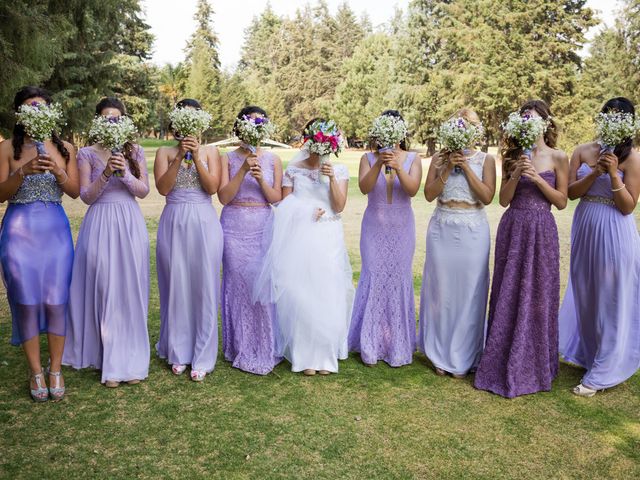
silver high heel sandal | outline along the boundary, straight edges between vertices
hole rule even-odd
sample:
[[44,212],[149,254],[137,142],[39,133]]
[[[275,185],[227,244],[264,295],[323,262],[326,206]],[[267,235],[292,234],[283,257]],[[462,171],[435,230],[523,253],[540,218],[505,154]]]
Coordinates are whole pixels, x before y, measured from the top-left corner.
[[32,398],[35,402],[46,402],[49,397],[49,393],[45,384],[43,387],[44,379],[44,374],[42,370],[40,373],[35,374],[31,374],[31,376],[35,381],[37,388],[35,389],[30,389],[30,394]]
[[61,371],[56,372],[48,371],[48,375],[52,376],[56,379],[55,382],[57,386],[55,387],[49,386],[49,394],[52,400],[57,402],[63,399],[65,394],[65,386],[60,387],[62,374]]

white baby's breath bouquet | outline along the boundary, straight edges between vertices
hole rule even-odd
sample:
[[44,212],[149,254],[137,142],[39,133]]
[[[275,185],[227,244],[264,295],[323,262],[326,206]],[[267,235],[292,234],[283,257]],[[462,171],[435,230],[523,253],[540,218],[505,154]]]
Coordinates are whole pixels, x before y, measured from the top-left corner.
[[535,117],[528,114],[521,115],[519,112],[512,112],[509,116],[506,122],[501,125],[506,135],[518,144],[524,150],[525,154],[530,157],[533,149],[538,138],[545,132],[549,125],[548,121],[540,117]]
[[255,154],[261,143],[272,137],[275,132],[275,126],[268,118],[258,116],[254,118],[246,114],[243,118],[236,120],[236,128],[238,132],[238,136],[249,148],[251,152]]
[[96,142],[115,153],[120,152],[125,144],[135,140],[137,134],[137,130],[131,118],[127,116],[118,117],[114,116],[110,117],[99,115],[93,118],[89,133],[89,137],[91,141]]
[[63,121],[63,114],[60,105],[55,103],[47,104],[34,101],[28,104],[21,105],[15,115],[18,123],[23,126],[28,136],[34,140],[39,154],[45,153],[44,146],[44,142],[49,139]]
[[[389,115],[381,115],[375,119],[369,132],[369,137],[377,146],[379,152],[384,152],[392,150],[394,146],[405,140],[408,134],[408,129],[405,121],[401,118]],[[391,171],[390,167],[386,167],[387,174]]]
[[[188,136],[198,137],[209,128],[212,118],[210,114],[204,110],[187,107],[183,108],[177,107],[168,115],[173,129],[176,134],[176,138],[181,139]],[[191,152],[187,152],[185,159],[186,163],[191,163],[193,158]]]
[[615,111],[604,113],[599,113],[595,120],[598,139],[603,151],[607,151],[612,152],[617,145],[621,144],[637,135],[640,129],[640,122],[630,113]]
[[[482,124],[474,124],[461,117],[456,117],[448,120],[439,126],[437,133],[437,140],[443,150],[450,153],[464,150],[478,142],[484,137],[484,129]],[[456,166],[454,170],[457,173],[461,173],[461,168]]]

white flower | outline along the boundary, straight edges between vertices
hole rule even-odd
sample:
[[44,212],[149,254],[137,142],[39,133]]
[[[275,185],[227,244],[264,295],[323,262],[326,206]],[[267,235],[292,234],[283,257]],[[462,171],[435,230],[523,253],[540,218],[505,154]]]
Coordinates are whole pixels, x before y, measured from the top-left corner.
[[610,148],[614,148],[618,145],[623,143],[629,139],[635,137],[640,129],[640,124],[632,114],[623,112],[614,111],[606,113],[601,113],[597,115],[595,120],[596,124],[596,129],[598,137],[602,146]]
[[136,128],[131,118],[126,116],[116,117],[109,117],[100,115],[93,118],[89,133],[89,137],[91,141],[99,143],[110,150],[121,150],[124,144],[135,139],[137,132]]
[[508,119],[502,126],[506,135],[511,138],[522,148],[526,150],[532,150],[538,138],[545,132],[549,125],[548,121],[540,117],[534,117],[526,114],[522,116],[519,112],[514,112],[509,115]]
[[29,104],[21,105],[16,115],[17,123],[23,126],[27,134],[37,142],[43,142],[50,138],[57,129],[63,118],[62,110],[60,105],[54,103],[50,104],[42,104],[35,101]]
[[375,119],[370,130],[369,135],[370,138],[375,141],[380,148],[391,148],[400,143],[407,137],[408,133],[407,125],[401,118],[388,115],[381,115]]
[[484,137],[484,129],[481,124],[475,125],[460,117],[456,117],[444,122],[439,128],[437,134],[437,140],[443,149],[449,152],[454,152],[463,150],[473,145]]
[[259,117],[253,118],[250,116],[245,116],[241,119],[236,119],[236,126],[238,133],[238,137],[244,142],[253,147],[257,148],[261,143],[270,138],[275,132],[275,126],[267,117]]
[[209,128],[212,118],[210,114],[204,110],[200,110],[193,108],[180,108],[176,107],[169,115],[173,130],[181,137],[193,136],[194,137],[200,136],[203,132]]

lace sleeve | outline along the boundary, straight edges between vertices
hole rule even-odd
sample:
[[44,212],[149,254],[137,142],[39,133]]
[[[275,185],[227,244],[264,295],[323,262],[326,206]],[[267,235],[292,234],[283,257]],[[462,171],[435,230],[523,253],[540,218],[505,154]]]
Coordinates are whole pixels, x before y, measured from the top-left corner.
[[284,173],[282,180],[282,187],[287,187],[292,188],[293,186],[293,178],[294,176],[292,172],[290,167],[287,167],[287,168]]
[[91,155],[83,148],[78,153],[77,158],[80,181],[80,196],[83,202],[89,205],[93,204],[101,195],[108,183],[108,179],[107,181],[101,173],[92,183],[91,179],[93,168],[91,160]]
[[137,145],[135,156],[135,160],[138,164],[140,169],[140,178],[135,177],[128,168],[127,168],[123,177],[119,177],[122,182],[132,194],[140,198],[146,197],[150,190],[149,185],[146,161],[143,148]]
[[341,181],[347,180],[348,181],[350,177],[349,174],[348,170],[346,166],[342,164],[338,164],[334,165],[334,172],[336,180]]

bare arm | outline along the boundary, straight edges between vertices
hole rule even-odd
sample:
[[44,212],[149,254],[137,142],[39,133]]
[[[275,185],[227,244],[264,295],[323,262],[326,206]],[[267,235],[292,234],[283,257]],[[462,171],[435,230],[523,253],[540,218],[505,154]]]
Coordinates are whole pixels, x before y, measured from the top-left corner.
[[10,160],[14,154],[10,140],[5,140],[0,145],[0,202],[4,202],[10,199],[18,190],[23,182],[24,174],[24,167],[23,167],[12,174],[10,174]]
[[[329,177],[330,181],[329,186],[330,202],[332,210],[336,213],[341,213],[344,209],[346,204],[348,187],[348,171],[347,174],[347,178],[344,180],[340,174],[337,178],[333,165],[329,163],[323,163],[320,169],[320,173]],[[339,166],[340,170],[345,167]]]
[[178,153],[174,158],[170,158],[171,152],[168,148],[162,147],[157,150],[154,165],[154,174],[156,186],[159,193],[164,196],[168,195],[174,187],[181,162],[184,158],[185,150],[179,149]]
[[506,172],[504,159],[502,166],[502,173],[501,186],[499,194],[499,202],[501,206],[506,207],[511,203],[521,176],[522,172],[526,168],[529,161],[528,157],[522,155],[515,165],[511,173]]
[[80,193],[79,176],[76,153],[75,147],[67,142],[63,142],[69,154],[69,159],[66,163],[64,168],[53,169],[52,172],[56,178],[56,180],[65,194],[74,199],[78,198]]
[[380,174],[383,163],[380,155],[377,156],[373,166],[369,165],[368,155],[366,154],[361,157],[359,168],[359,187],[361,192],[366,195],[372,191],[376,184],[378,177]]
[[221,171],[220,188],[218,194],[218,198],[223,205],[227,205],[235,198],[246,175],[249,172],[250,168],[247,157],[238,171],[232,178],[230,178],[229,159],[229,155],[227,154],[221,158]]
[[265,181],[262,175],[261,169],[259,165],[252,167],[251,173],[258,182],[265,197],[269,203],[278,203],[282,198],[282,163],[279,157],[274,158],[273,170],[273,185],[269,185],[269,183]]
[[522,174],[532,180],[540,190],[549,202],[553,204],[559,210],[563,209],[567,206],[568,176],[569,167],[567,155],[563,152],[554,152],[554,169],[556,180],[556,185],[554,189],[534,168],[532,164],[527,165]]
[[591,170],[589,174],[578,180],[577,177],[577,172],[581,166],[582,162],[582,153],[585,147],[579,147],[573,152],[569,166],[568,180],[569,184],[568,189],[568,196],[572,201],[585,195],[599,176],[606,172],[599,166]]
[[606,169],[611,179],[611,187],[616,208],[624,215],[632,214],[637,204],[640,187],[640,155],[635,151],[633,151],[625,161],[624,183],[617,174],[618,164],[618,158],[612,153],[607,153],[602,156],[600,162]]
[[445,158],[441,153],[437,153],[432,156],[424,188],[424,194],[427,201],[431,202],[440,196],[443,190],[449,175],[453,167],[449,168],[445,165]]
[[483,178],[481,180],[470,167],[468,161],[462,161],[459,165],[462,169],[465,175],[468,184],[471,190],[477,199],[485,205],[490,204],[495,194],[496,182],[496,175],[495,160],[492,155],[487,154],[483,166]]
[[[200,183],[204,191],[210,195],[215,195],[220,185],[221,167],[221,163],[219,150],[216,147],[208,146],[202,149],[198,143],[192,151],[194,160],[192,168],[196,168],[199,178]],[[203,166],[202,152],[205,154],[204,162],[206,162],[208,169]]]

